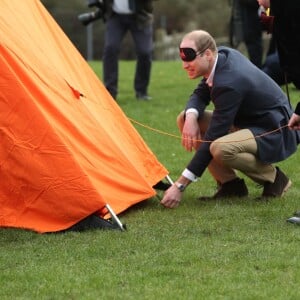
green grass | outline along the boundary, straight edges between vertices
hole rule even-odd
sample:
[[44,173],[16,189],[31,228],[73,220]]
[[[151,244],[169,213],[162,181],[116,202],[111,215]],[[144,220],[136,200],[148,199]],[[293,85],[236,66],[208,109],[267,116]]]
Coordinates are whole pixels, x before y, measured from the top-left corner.
[[[0,229],[0,299],[182,299],[296,299],[300,297],[299,285],[300,279],[300,227],[286,223],[286,218],[300,207],[299,195],[300,181],[298,173],[300,153],[279,164],[293,181],[293,185],[284,197],[267,202],[260,202],[254,199],[262,192],[254,183],[245,178],[251,193],[247,199],[232,199],[224,201],[199,202],[196,197],[214,193],[215,184],[207,172],[197,183],[191,185],[184,194],[183,201],[177,209],[171,210],[162,208],[159,203],[162,193],[131,208],[120,216],[121,221],[127,225],[128,231],[92,231],[80,233],[50,234],[42,235],[27,231],[8,229]],[[179,62],[154,62],[149,93],[154,97],[150,102],[140,102],[135,99],[132,86],[134,69],[134,62],[122,62],[120,66],[120,90],[118,102],[128,117],[154,128],[178,136],[175,119],[178,113],[182,110],[189,95],[196,82],[188,80]],[[192,155],[182,149],[179,139],[158,133],[135,124],[134,125],[151,149],[170,172],[171,178],[176,179]],[[298,102],[299,94],[291,85],[290,92],[293,103]],[[91,64],[101,78],[100,63],[96,62]]]

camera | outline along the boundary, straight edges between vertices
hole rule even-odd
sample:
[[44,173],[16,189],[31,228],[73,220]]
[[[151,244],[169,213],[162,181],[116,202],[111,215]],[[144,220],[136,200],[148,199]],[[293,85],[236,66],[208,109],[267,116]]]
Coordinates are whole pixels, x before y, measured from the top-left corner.
[[103,0],[87,0],[88,4],[87,3],[88,7],[91,7],[96,6],[100,8],[103,6]]
[[91,12],[88,12],[78,15],[78,20],[85,26],[94,21],[101,18],[104,19],[104,1],[102,0],[87,0],[88,4],[87,3],[88,7],[96,7],[96,10]]

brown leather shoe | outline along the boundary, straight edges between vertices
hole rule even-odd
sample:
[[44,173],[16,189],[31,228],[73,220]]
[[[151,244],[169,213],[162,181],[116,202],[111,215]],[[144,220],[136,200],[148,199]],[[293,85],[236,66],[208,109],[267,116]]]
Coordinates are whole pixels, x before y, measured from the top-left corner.
[[292,183],[286,175],[277,167],[276,168],[277,172],[276,173],[275,181],[272,183],[268,182],[264,184],[264,188],[263,190],[262,197],[281,197],[288,189],[291,185]]
[[244,197],[248,195],[248,190],[246,185],[243,179],[239,178],[236,178],[228,182],[221,184],[218,189],[216,193],[212,196],[202,196],[198,198],[199,200],[204,201],[215,199],[220,199],[232,197]]

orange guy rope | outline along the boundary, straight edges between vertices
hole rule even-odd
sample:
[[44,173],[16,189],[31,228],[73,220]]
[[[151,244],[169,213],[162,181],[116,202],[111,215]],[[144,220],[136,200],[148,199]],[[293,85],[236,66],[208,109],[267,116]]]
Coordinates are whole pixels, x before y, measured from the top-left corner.
[[[141,123],[128,117],[128,118],[131,122],[148,129],[152,131],[156,132],[160,134],[165,135],[179,139],[182,139],[182,137],[174,134],[168,133],[158,129],[153,128],[147,125]],[[272,134],[286,127],[288,127],[288,125],[285,125],[278,128],[261,134],[254,137],[256,140],[256,138],[260,138],[267,135]],[[205,140],[203,140],[199,139],[201,140],[196,140],[197,142],[208,143],[212,143],[213,141]],[[225,142],[217,142],[218,143],[228,143],[239,142],[237,141],[229,141]],[[243,140],[238,140],[241,141],[246,141],[251,139],[253,138],[248,138]]]

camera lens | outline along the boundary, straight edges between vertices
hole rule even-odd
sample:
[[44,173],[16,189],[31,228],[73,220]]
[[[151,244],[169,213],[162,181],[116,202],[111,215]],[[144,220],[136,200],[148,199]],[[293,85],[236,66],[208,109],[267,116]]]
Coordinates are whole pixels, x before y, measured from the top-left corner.
[[92,13],[82,13],[84,14],[80,14],[78,17],[78,19],[83,25],[87,25],[92,21],[93,21],[94,18]]

